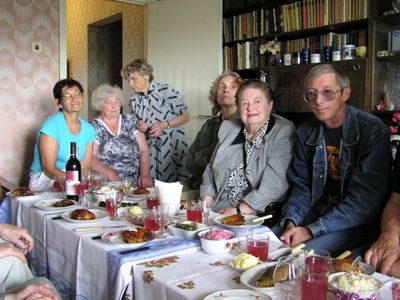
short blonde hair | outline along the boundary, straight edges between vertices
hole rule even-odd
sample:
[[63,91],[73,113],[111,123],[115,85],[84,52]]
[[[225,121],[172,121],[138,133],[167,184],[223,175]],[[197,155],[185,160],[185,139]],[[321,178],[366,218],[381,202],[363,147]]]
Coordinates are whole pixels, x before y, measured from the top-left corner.
[[98,112],[101,112],[103,104],[109,97],[114,96],[119,99],[120,105],[122,105],[122,99],[123,96],[121,88],[117,86],[112,86],[109,84],[103,84],[99,86],[94,90],[93,89],[91,101],[92,108]]

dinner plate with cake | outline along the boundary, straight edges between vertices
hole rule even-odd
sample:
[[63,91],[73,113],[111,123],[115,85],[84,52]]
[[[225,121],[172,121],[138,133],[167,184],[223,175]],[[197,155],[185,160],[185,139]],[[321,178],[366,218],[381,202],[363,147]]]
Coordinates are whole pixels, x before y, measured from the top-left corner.
[[107,211],[98,209],[90,209],[81,208],[65,212],[60,216],[67,221],[74,223],[86,223],[95,222],[104,219],[108,218],[108,214]]
[[45,200],[40,200],[34,203],[34,207],[45,211],[63,211],[71,209],[76,207],[77,206],[77,202],[73,200],[69,199],[49,199]]
[[214,218],[213,221],[217,224],[228,229],[247,229],[262,225],[263,221],[263,220],[253,222],[251,221],[258,218],[258,216],[256,215],[251,215],[236,214],[232,215],[220,215]]
[[135,246],[140,246],[154,239],[154,234],[149,230],[145,228],[138,227],[134,227],[129,229],[112,231],[105,233],[101,237],[103,241],[115,244],[129,244]]

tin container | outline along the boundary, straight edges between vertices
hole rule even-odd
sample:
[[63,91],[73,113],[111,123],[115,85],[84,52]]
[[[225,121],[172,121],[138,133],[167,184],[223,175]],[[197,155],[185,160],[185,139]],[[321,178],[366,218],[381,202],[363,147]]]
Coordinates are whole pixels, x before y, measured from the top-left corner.
[[342,59],[344,60],[348,60],[355,59],[356,57],[356,49],[355,45],[344,45],[342,48]]

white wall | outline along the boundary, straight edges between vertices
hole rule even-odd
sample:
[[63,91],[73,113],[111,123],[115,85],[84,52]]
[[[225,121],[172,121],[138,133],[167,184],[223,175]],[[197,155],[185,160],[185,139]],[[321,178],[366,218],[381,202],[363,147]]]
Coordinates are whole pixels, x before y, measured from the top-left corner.
[[185,102],[188,106],[191,119],[186,128],[189,143],[191,143],[204,121],[198,115],[211,115],[211,105],[207,97],[210,85],[215,78],[222,70],[222,0],[162,0],[148,5],[148,62],[153,65],[156,80],[170,84],[176,88],[183,94]]

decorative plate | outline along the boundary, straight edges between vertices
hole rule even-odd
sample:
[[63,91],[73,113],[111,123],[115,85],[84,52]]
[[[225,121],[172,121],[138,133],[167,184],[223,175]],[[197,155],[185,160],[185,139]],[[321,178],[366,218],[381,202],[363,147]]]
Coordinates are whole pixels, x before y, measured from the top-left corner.
[[128,243],[123,240],[121,236],[121,232],[127,230],[135,230],[135,228],[129,228],[131,229],[126,229],[122,230],[112,231],[105,233],[101,236],[101,238],[103,241],[115,244],[126,244],[131,245],[135,247],[138,247],[143,245],[154,239],[154,234],[148,241],[137,243]]
[[[225,218],[229,216],[225,215],[219,215],[213,219],[214,222],[219,225],[228,229],[247,229],[255,227],[260,225],[263,224],[263,220],[252,223],[241,225],[231,225],[223,224],[222,221]],[[257,218],[259,217],[255,215],[243,215],[246,222],[250,221]]]

